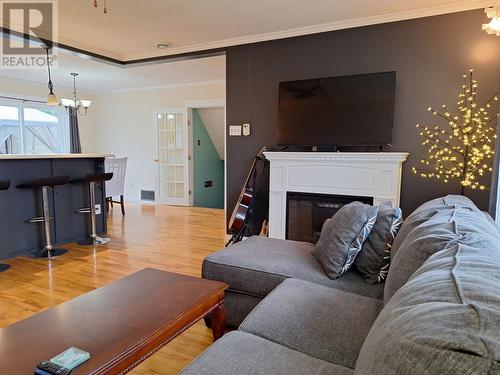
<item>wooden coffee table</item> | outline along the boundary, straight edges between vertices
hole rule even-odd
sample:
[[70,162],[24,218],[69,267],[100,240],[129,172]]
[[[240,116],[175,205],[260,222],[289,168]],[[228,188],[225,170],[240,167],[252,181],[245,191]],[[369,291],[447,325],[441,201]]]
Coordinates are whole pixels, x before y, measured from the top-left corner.
[[224,291],[228,286],[223,283],[147,268],[106,286],[95,290],[7,327],[0,329],[0,374],[33,374],[34,366],[43,360],[49,359],[73,346],[92,353],[90,360],[73,370],[73,374],[121,374],[129,371],[185,330],[205,316],[211,314],[214,339],[218,339],[224,332],[225,311],[224,304]]

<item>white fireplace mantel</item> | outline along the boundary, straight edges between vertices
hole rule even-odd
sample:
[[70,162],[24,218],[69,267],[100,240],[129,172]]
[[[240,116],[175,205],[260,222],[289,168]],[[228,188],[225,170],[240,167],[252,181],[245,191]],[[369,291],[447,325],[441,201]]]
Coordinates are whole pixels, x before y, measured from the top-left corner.
[[287,192],[294,192],[369,197],[373,198],[374,205],[390,200],[395,208],[399,206],[400,196],[402,164],[406,159],[409,153],[383,152],[378,153],[306,152],[264,152],[265,156],[270,162],[269,231],[269,237],[285,239],[286,232]]

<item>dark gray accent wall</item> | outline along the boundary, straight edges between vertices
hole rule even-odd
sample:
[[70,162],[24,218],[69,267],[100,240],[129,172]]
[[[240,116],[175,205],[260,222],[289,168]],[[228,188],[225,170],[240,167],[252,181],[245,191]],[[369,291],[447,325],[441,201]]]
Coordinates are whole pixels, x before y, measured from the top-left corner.
[[[248,137],[227,137],[228,209],[232,210],[242,186],[253,156],[264,145],[275,145],[278,114],[278,83],[282,81],[396,70],[397,78],[393,145],[392,151],[405,151],[411,153],[403,170],[401,206],[406,215],[426,200],[450,193],[459,193],[459,186],[430,180],[424,180],[412,174],[411,169],[425,153],[415,127],[416,123],[434,123],[437,119],[430,116],[426,110],[429,105],[454,104],[462,82],[462,74],[474,67],[479,82],[480,96],[484,98],[500,89],[500,37],[485,34],[480,25],[487,21],[483,10],[470,11],[344,30],[228,48],[226,58],[227,80],[227,125],[247,123],[252,124],[252,135]],[[483,209],[488,209],[488,192],[467,192],[469,196]]]

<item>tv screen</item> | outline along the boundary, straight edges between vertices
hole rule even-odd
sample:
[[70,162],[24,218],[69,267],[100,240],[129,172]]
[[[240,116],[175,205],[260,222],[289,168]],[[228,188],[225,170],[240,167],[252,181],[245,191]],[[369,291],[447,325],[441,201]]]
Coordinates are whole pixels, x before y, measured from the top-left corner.
[[342,146],[371,145],[384,146],[392,143],[392,137],[396,72],[390,72],[377,73],[304,80],[296,81],[280,82],[279,89],[278,145],[329,145]]

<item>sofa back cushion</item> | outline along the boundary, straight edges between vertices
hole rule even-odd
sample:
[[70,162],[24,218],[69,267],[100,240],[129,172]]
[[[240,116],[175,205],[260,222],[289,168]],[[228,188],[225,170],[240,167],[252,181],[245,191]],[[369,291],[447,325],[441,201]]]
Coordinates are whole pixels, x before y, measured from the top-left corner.
[[393,295],[425,261],[429,256],[450,246],[459,236],[459,232],[463,235],[480,231],[484,235],[498,235],[498,230],[474,204],[471,200],[463,196],[449,195],[425,203],[415,210],[403,223],[394,241],[391,252],[391,266],[386,281],[384,292],[384,303],[388,302]]
[[500,373],[500,263],[499,237],[486,246],[472,247],[459,242],[448,248],[431,256],[403,287],[394,296],[384,308],[372,327],[358,357],[355,374],[481,374],[489,374]]
[[[419,252],[433,252],[428,249],[443,247],[431,255],[392,296],[373,325],[360,353],[356,369],[357,374],[383,373],[388,374],[417,374],[500,373],[500,261],[500,236],[497,228],[476,207],[461,199],[448,199],[447,208],[436,213],[408,233],[397,253],[391,266],[387,283],[393,275],[395,283],[400,278],[395,271],[399,267],[404,267],[404,260],[409,254],[419,257]],[[435,234],[441,241],[438,246],[434,242],[425,247],[418,241],[416,233],[431,236],[433,223],[435,226]],[[396,287],[389,285],[389,293],[393,293]],[[414,243],[417,248],[412,248],[408,243]]]
[[466,207],[472,209],[478,210],[472,201],[467,197],[455,195],[448,195],[448,196],[437,198],[430,201],[426,202],[419,207],[405,219],[393,243],[391,251],[391,263],[407,236],[414,228],[428,220],[438,213],[448,210],[452,210],[458,207]]
[[456,223],[452,220],[453,214],[453,210],[445,210],[436,214],[431,218],[416,227],[408,234],[398,250],[398,252],[392,259],[384,289],[384,303],[387,303],[398,289],[404,285],[418,268],[433,254],[455,244],[459,237],[456,231]]

